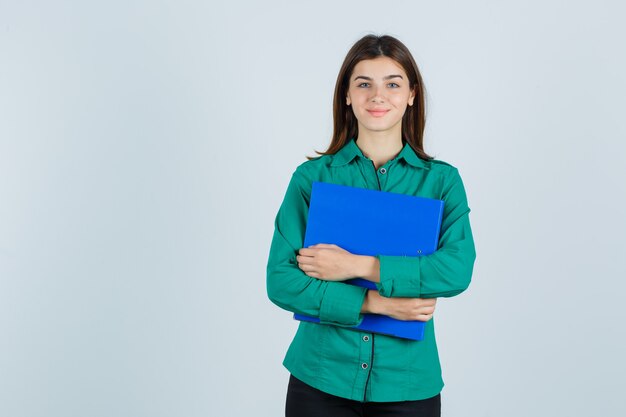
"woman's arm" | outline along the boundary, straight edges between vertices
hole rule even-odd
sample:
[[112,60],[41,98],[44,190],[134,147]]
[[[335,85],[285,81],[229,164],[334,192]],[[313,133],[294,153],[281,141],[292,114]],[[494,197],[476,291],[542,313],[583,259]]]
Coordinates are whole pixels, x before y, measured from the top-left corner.
[[[360,277],[373,280],[378,276],[379,264],[377,257],[355,255],[333,244],[318,244],[305,249],[301,249],[297,258],[299,268],[312,277],[329,281],[341,281],[349,278]],[[435,309],[436,298],[401,298],[397,297],[391,298],[381,296],[377,291],[369,290],[361,308],[361,313],[370,313],[386,315],[401,320],[410,320],[427,321],[431,319]]]
[[425,298],[448,297],[454,296],[464,291],[470,284],[476,253],[469,218],[469,209],[466,195],[462,180],[456,168],[450,167],[450,171],[444,181],[442,199],[445,201],[441,232],[437,251],[432,254],[418,257],[390,256],[377,256],[380,264],[377,286],[381,295],[388,297],[414,297]]
[[407,320],[428,321],[432,318],[437,300],[436,298],[400,298],[396,297],[392,298],[383,297],[377,291],[369,290],[363,304],[361,312],[366,313],[371,313],[385,315],[401,320]]
[[269,299],[280,307],[290,311],[320,318],[321,323],[349,326],[358,325],[362,319],[361,310],[367,290],[364,288],[340,282],[332,282],[310,277],[300,269],[296,258],[298,250],[302,248],[305,232],[311,186],[311,182],[300,170],[296,170],[291,179],[284,198],[275,220],[275,227],[267,265],[267,291]]

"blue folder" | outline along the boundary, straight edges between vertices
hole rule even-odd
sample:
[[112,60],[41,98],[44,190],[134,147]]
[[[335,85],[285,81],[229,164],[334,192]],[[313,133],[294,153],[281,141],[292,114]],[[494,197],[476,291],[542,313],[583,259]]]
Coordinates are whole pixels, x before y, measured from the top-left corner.
[[[436,251],[438,245],[444,202],[434,199],[320,182],[313,183],[304,243],[304,248],[319,243],[335,244],[352,253],[361,255],[418,256],[430,254]],[[402,321],[387,316],[372,314],[365,314],[361,324],[354,329],[415,340],[423,340],[425,323],[418,321]],[[376,290],[376,283],[357,278],[345,281],[347,283]],[[319,323],[319,318],[295,313],[294,319]]]

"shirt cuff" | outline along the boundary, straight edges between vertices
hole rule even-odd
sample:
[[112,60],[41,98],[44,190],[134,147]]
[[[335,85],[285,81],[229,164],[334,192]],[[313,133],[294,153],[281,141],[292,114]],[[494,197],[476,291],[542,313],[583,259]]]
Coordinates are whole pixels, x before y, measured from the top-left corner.
[[421,290],[420,257],[400,256],[385,256],[381,255],[378,257],[380,265],[380,282],[375,284],[381,296],[390,297],[420,297]]
[[348,326],[355,326],[359,325],[362,319],[361,310],[367,290],[368,289],[340,282],[329,282],[321,303],[319,319],[321,323]]

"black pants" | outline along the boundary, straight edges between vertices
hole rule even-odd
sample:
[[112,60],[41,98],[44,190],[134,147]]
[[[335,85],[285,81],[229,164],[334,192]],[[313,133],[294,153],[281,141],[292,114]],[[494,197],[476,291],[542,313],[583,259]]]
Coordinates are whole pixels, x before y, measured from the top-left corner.
[[394,402],[368,402],[364,403],[331,395],[309,386],[292,375],[289,381],[286,404],[286,417],[405,417],[440,417],[441,411],[440,395],[425,400]]

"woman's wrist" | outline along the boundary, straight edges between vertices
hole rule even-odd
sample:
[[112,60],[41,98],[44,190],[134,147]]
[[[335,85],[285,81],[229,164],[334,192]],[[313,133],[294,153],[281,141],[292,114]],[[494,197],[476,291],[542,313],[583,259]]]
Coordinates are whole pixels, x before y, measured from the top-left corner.
[[362,278],[368,280],[372,282],[380,282],[380,274],[379,272],[380,266],[378,258],[372,256],[360,255],[354,255],[358,258],[355,259],[355,267],[354,276]]
[[384,308],[386,299],[380,295],[377,291],[373,290],[368,290],[362,306],[361,313],[384,314],[386,309]]

